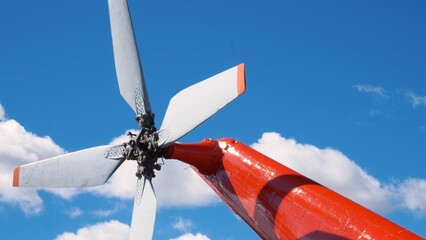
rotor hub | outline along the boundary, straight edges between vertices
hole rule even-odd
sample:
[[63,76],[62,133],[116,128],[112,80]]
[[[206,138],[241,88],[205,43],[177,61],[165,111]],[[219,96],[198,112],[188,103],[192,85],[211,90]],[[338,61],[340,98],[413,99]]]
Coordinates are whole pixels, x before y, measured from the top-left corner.
[[163,152],[158,143],[159,139],[158,133],[154,123],[154,114],[150,113],[149,114],[137,115],[136,120],[140,126],[140,130],[138,134],[136,134],[129,132],[128,135],[131,139],[123,145],[125,146],[124,157],[128,160],[135,160],[138,164],[136,174],[138,178],[144,177],[151,178],[155,177],[154,170],[161,170],[161,165],[157,163],[158,159],[163,156]]

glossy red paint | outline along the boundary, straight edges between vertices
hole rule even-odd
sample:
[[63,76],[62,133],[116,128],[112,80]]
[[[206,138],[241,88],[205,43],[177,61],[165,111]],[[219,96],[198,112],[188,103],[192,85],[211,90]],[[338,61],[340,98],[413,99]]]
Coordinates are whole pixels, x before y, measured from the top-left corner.
[[172,144],[167,158],[177,159],[192,165],[199,174],[232,210],[248,223],[262,239],[385,239],[424,239],[411,232],[304,176],[284,166],[243,144],[231,139],[213,140],[207,139],[199,143],[193,144]]

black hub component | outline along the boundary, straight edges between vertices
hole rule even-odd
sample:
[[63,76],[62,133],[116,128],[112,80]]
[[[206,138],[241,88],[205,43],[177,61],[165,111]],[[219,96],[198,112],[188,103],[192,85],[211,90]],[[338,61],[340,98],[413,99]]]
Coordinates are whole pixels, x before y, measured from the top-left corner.
[[151,178],[155,177],[154,170],[161,170],[161,165],[157,164],[157,159],[163,157],[163,152],[158,146],[158,134],[154,124],[154,114],[150,113],[141,116],[137,116],[136,119],[140,127],[140,133],[136,134],[129,132],[128,135],[130,138],[129,142],[124,144],[125,148],[125,154],[126,160],[133,160],[137,161],[138,165],[136,175],[140,179],[143,175],[147,178]]
[[156,131],[155,126],[154,120],[155,114],[151,113],[147,113],[149,114],[145,114],[136,116],[136,120],[138,123],[141,129],[150,129]]

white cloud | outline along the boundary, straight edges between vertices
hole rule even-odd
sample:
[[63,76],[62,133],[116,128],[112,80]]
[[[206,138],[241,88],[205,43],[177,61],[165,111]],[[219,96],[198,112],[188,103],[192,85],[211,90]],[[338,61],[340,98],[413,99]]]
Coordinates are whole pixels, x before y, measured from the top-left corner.
[[385,91],[382,87],[377,87],[369,85],[363,84],[358,84],[353,86],[357,91],[366,93],[373,94],[380,96],[382,98],[387,98],[387,94],[386,96]]
[[4,121],[6,119],[5,115],[5,111],[2,105],[1,104],[0,102],[0,121]]
[[71,200],[74,196],[78,195],[81,191],[80,189],[70,188],[43,188],[42,190],[49,192],[62,198],[66,200]]
[[28,131],[16,121],[11,119],[9,120],[0,121],[0,202],[19,206],[25,214],[33,215],[34,214],[39,214],[43,208],[43,201],[38,194],[35,188],[16,188],[12,187],[13,169],[16,166],[36,161],[42,159],[61,154],[65,151],[54,143],[50,137],[40,137]]
[[426,217],[426,179],[419,179],[409,178],[404,181],[400,184],[392,187],[393,192],[394,192],[396,197],[399,199],[401,208],[409,210],[419,217]]
[[113,209],[109,209],[105,210],[106,209],[100,209],[92,211],[91,213],[98,217],[104,217],[102,218],[108,217],[117,212],[125,208],[125,205],[121,203],[116,203]]
[[[54,240],[82,240],[91,239],[114,240],[126,240],[129,238],[130,230],[130,226],[126,224],[120,222],[116,220],[110,220],[112,221],[98,223],[80,228],[75,232],[66,232],[58,235]],[[176,238],[170,239],[171,240],[210,240],[210,238],[205,235],[201,233],[191,234],[193,233],[186,233]]]
[[406,91],[405,94],[410,102],[412,103],[413,108],[417,107],[418,106],[426,106],[426,96],[421,96],[417,95],[410,91]]
[[159,204],[166,207],[183,206],[187,206],[191,207],[196,206],[204,206],[216,203],[220,201],[214,192],[200,177],[195,171],[186,164],[173,160],[167,160],[163,170],[158,175],[158,181],[155,182],[157,189],[157,196],[159,200]]
[[186,233],[190,232],[193,227],[193,225],[192,221],[188,219],[184,219],[180,217],[175,220],[177,221],[173,223],[172,226],[175,229],[182,232]]
[[73,208],[66,212],[68,216],[69,215],[72,219],[75,219],[79,217],[83,214],[83,212],[80,208],[76,207],[74,208]]
[[399,184],[393,183],[383,184],[377,179],[369,175],[354,162],[337,150],[331,148],[321,149],[313,145],[297,143],[295,139],[287,139],[276,133],[264,133],[261,139],[256,143],[252,144],[253,148],[304,175],[375,211],[381,212],[385,212],[399,208],[405,209],[414,212],[421,211],[425,212],[426,208],[426,180],[418,179],[409,179]]
[[94,225],[89,226],[78,229],[76,233],[66,232],[57,236],[54,240],[80,240],[91,239],[114,240],[127,240],[129,237],[130,229],[128,225],[115,220],[112,220],[108,222],[98,223]]
[[[153,179],[153,184],[155,188],[158,201],[160,207],[169,207],[184,206],[191,207],[208,205],[219,201],[216,195],[200,177],[186,164],[172,160],[165,160],[165,164],[160,171],[156,172],[157,177]],[[122,199],[133,199],[136,191],[136,163],[132,161],[125,161],[105,185],[86,190],[101,196],[110,197],[114,197]],[[125,134],[114,139],[110,144],[120,144],[129,140]]]
[[204,235],[200,233],[195,234],[195,235],[191,233],[187,233],[177,238],[169,239],[172,240],[210,240],[210,238],[205,235]]

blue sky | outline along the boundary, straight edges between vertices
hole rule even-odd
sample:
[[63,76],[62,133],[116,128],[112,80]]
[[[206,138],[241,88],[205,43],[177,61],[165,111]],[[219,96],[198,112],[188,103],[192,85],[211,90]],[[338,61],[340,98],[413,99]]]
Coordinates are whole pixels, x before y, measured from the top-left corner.
[[[426,237],[426,44],[426,3],[422,1],[403,2],[399,1],[267,1],[161,1],[131,0],[130,5],[151,102],[159,127],[170,98],[183,88],[243,62],[246,66],[247,90],[245,94],[180,141],[197,142],[205,138],[235,138],[376,211],[395,222]],[[115,73],[107,7],[107,1],[1,1],[0,6],[0,212],[1,239],[67,239],[108,237],[95,234],[102,232],[114,239],[127,235],[131,217],[134,166],[126,166],[102,189],[55,191],[11,188],[11,172],[14,166],[62,153],[109,143],[129,129],[136,128],[133,112],[119,94]],[[171,161],[166,164],[155,183],[160,204],[154,239],[216,239],[257,239],[256,235],[209,191],[185,165]]]

